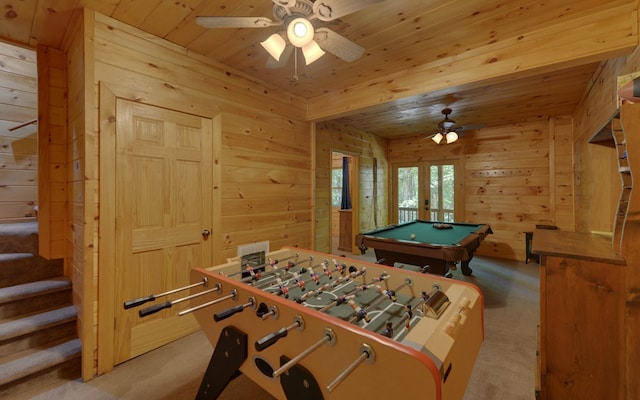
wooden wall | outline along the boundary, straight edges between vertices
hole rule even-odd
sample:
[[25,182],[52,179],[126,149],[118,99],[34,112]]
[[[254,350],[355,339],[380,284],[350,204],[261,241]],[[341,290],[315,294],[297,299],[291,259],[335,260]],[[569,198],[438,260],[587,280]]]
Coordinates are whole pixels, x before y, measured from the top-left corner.
[[596,144],[592,144],[588,141],[605,126],[616,112],[618,108],[617,93],[617,77],[626,74],[636,71],[640,71],[640,50],[636,50],[628,56],[609,60],[602,63],[598,73],[594,76],[585,96],[577,108],[575,114],[575,129],[574,146],[576,157],[577,206],[576,217],[577,231],[584,232],[611,232],[613,228],[613,222],[618,203],[621,182],[617,170],[616,152],[614,148]]
[[39,254],[43,257],[51,259],[64,258],[66,254],[67,198],[66,181],[67,161],[66,156],[67,152],[66,131],[67,89],[66,58],[63,51],[39,46],[37,50],[38,66],[38,105],[39,111],[38,134],[38,178],[39,184],[38,195],[39,211],[38,215],[39,227]]
[[83,343],[82,362],[82,376],[86,379],[93,377],[96,367],[95,356],[96,352],[98,328],[95,323],[98,312],[96,286],[99,225],[97,177],[99,173],[98,165],[99,155],[95,121],[87,111],[87,103],[95,107],[93,101],[93,93],[86,93],[92,89],[87,83],[91,77],[92,69],[87,69],[86,59],[91,50],[84,38],[87,23],[91,17],[79,11],[74,17],[64,39],[63,48],[66,55],[67,77],[67,127],[65,145],[67,151],[65,160],[66,172],[66,192],[68,229],[66,239],[66,261],[65,265],[73,284],[73,299],[78,315],[78,334]]
[[[618,205],[622,182],[617,173],[617,155],[614,149],[605,146],[587,143],[589,139],[602,128],[618,110],[617,87],[618,76],[640,71],[640,49],[636,49],[633,53],[626,57],[615,59],[602,63],[601,70],[576,112],[576,126],[575,145],[576,157],[580,162],[578,170],[580,186],[579,194],[581,201],[577,213],[579,231],[586,232],[597,231],[608,222],[612,225]],[[640,328],[640,274],[638,240],[637,198],[631,190],[632,204],[627,214],[623,239],[622,254],[627,264],[620,270],[621,280],[606,290],[614,295],[619,295],[625,307],[619,311],[623,314],[622,329],[624,336],[619,349],[610,349],[611,354],[618,354],[621,373],[619,389],[625,399],[635,399],[640,397],[640,389],[637,384],[637,372],[640,367],[640,340],[637,333]],[[633,177],[637,176],[637,168],[633,162],[633,153],[637,147],[632,139],[638,131],[626,132],[629,148],[629,162]],[[615,310],[611,310],[611,316],[603,317],[602,324],[617,324]],[[637,128],[637,117],[632,117],[633,125]],[[586,283],[592,287],[593,277]],[[628,110],[635,113],[640,110]]]
[[17,129],[9,130],[37,118],[37,78],[36,54],[33,50],[0,42],[0,222],[16,222],[35,219],[34,207],[38,199],[37,182],[38,152],[37,125],[33,123]]
[[[331,206],[331,236],[332,244],[331,248],[337,247],[340,232],[339,215],[340,206]],[[336,152],[332,152],[332,157],[331,168],[334,169],[338,168],[342,168],[342,162],[344,155],[341,153]],[[329,173],[329,177],[331,180],[331,170]]]
[[[324,122],[316,124],[315,156],[315,179],[316,183],[315,194],[315,237],[314,242],[315,250],[331,253],[331,174],[332,152],[336,151],[358,158],[358,208],[354,211],[357,215],[358,224],[351,230],[355,233],[388,224],[388,209],[387,198],[389,171],[386,153],[386,141],[378,137],[344,126],[330,122]],[[376,166],[374,176],[374,162]]]
[[486,128],[465,135],[456,143],[449,145],[438,145],[426,140],[422,136],[389,141],[389,162],[401,164],[434,160],[459,160],[462,167],[463,207],[461,211],[462,219],[467,222],[489,224],[494,232],[478,250],[478,254],[510,259],[525,260],[525,232],[534,230],[537,224],[558,226],[562,229],[573,230],[573,162],[571,149],[572,125],[570,116],[537,120],[519,124]]
[[110,91],[116,96],[183,112],[214,118],[220,123],[221,139],[214,150],[215,168],[220,165],[219,184],[215,187],[214,206],[220,222],[212,232],[215,265],[237,255],[237,246],[267,240],[273,249],[287,245],[311,248],[312,244],[312,125],[304,121],[304,109],[300,100],[258,85],[203,58],[188,54],[186,50],[89,10],[77,15],[64,43],[69,77],[67,178],[70,226],[67,249],[67,259],[74,286],[74,301],[79,311],[80,336],[83,340],[83,379],[90,379],[97,373],[107,372],[112,366],[102,352],[109,350],[113,342],[113,301],[102,301],[97,292],[110,293],[109,281],[113,268],[113,243],[108,242],[114,231],[115,206],[100,196],[104,178],[113,173],[113,162],[107,155],[101,131],[117,116],[100,116],[101,92]]

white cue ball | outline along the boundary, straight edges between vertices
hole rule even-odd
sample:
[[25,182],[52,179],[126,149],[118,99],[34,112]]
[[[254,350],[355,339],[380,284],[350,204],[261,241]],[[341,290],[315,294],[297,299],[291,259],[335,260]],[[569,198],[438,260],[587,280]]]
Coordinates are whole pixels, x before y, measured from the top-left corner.
[[415,239],[416,235],[413,233],[409,235],[411,236],[410,237],[412,240]]

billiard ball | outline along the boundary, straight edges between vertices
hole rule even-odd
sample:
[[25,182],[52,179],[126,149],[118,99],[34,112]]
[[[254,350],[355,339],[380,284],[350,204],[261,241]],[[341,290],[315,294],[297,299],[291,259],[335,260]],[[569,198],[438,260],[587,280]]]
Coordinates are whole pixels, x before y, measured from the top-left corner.
[[410,233],[410,237],[412,240],[416,238],[416,236],[413,232],[411,235]]

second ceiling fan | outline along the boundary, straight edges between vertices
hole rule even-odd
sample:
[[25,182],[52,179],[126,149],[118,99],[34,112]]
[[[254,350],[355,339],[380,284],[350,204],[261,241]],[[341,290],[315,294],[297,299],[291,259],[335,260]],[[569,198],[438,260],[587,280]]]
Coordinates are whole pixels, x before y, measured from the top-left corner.
[[311,22],[315,20],[326,21],[332,21],[385,0],[317,0],[313,2],[309,0],[270,0],[274,3],[273,10],[273,20],[265,17],[237,16],[196,16],[196,23],[206,28],[264,28],[274,26],[285,26],[286,30],[274,33],[260,44],[273,56],[267,63],[267,67],[279,67],[285,64],[293,51],[297,48],[301,49],[307,65],[315,61],[328,52],[347,62],[356,61],[363,53],[365,49],[352,41],[325,27],[315,28]]
[[447,107],[442,110],[442,114],[446,117],[438,123],[438,128],[436,132],[427,138],[430,138],[437,144],[445,143],[448,144],[452,143],[458,140],[460,133],[463,129],[461,126],[457,126],[455,122],[448,117],[452,113],[452,109]]

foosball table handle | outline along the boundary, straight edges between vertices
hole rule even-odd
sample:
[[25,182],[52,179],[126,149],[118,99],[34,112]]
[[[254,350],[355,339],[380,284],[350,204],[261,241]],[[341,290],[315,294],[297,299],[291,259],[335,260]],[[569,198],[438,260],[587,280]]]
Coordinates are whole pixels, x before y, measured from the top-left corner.
[[298,315],[294,318],[294,322],[290,325],[282,328],[275,332],[269,334],[260,339],[255,342],[255,349],[259,352],[265,349],[274,344],[279,340],[287,336],[288,332],[296,328],[300,330],[304,330],[304,321],[302,317]]
[[140,317],[144,317],[155,313],[160,311],[164,309],[170,308],[172,306],[172,302],[171,301],[167,301],[167,302],[154,305],[150,306],[139,311],[139,315]]
[[213,319],[217,322],[223,320],[232,316],[237,313],[242,312],[245,308],[250,307],[255,307],[256,301],[253,297],[249,298],[247,303],[239,305],[235,307],[229,308],[218,313],[214,313]]
[[288,334],[288,330],[285,326],[279,330],[275,332],[269,334],[260,339],[255,342],[255,349],[259,352],[263,350],[276,343],[280,339],[286,337]]

